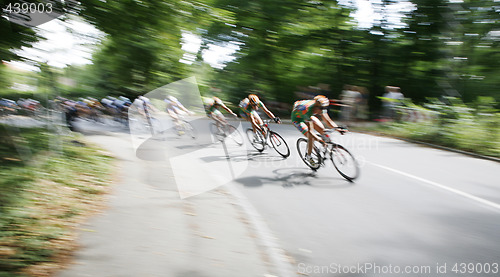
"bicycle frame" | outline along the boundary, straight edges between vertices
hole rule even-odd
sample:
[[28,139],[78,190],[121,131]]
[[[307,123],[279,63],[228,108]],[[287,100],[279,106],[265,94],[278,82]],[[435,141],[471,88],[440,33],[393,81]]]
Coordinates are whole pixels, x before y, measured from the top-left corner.
[[[257,143],[263,147],[257,146],[256,147],[256,143],[252,143],[252,146],[261,152],[268,146],[274,148],[282,157],[287,158],[290,154],[290,150],[285,140],[276,132],[271,130],[269,126],[270,120],[264,120],[261,127],[264,132],[264,135],[259,131],[255,132],[252,128],[247,129],[247,135],[251,131],[254,137],[257,136],[261,138],[262,142]],[[286,150],[282,148],[283,144],[286,148]],[[249,140],[252,141],[252,140],[249,136]]]
[[270,120],[265,120],[264,122],[263,120],[263,125],[261,126],[263,129],[265,133],[264,140],[267,144],[267,142],[269,139],[270,131],[271,131],[269,127]]

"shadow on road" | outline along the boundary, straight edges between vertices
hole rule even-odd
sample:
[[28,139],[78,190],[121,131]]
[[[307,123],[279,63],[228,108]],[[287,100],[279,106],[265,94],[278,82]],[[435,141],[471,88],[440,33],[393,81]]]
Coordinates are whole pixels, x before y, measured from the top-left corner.
[[273,175],[272,177],[255,176],[249,176],[235,179],[234,181],[243,185],[243,186],[251,188],[260,187],[264,185],[279,185],[283,187],[290,188],[301,186],[306,186],[320,188],[328,188],[335,189],[348,188],[353,186],[353,184],[348,182],[342,178],[317,176],[318,174],[308,169],[300,168],[282,168],[280,169],[276,169],[272,171]]

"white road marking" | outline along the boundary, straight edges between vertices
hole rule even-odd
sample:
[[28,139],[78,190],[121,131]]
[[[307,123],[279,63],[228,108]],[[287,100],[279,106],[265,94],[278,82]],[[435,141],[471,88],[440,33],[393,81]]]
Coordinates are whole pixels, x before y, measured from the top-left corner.
[[473,195],[456,189],[451,188],[441,184],[425,179],[408,173],[401,171],[385,166],[370,162],[366,162],[378,167],[388,170],[419,181],[433,186],[464,197],[500,211],[500,204],[495,203]]

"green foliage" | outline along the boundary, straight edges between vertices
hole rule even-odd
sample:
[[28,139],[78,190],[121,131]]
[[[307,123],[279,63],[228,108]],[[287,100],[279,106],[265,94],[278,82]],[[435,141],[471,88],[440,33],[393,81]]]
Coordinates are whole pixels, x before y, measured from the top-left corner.
[[435,99],[431,99],[431,102],[425,105],[429,109],[435,112],[436,116],[433,120],[417,122],[405,122],[393,123],[387,126],[382,127],[381,131],[390,133],[394,135],[437,144],[490,156],[500,157],[500,114],[495,107],[497,105],[492,97],[478,97],[476,101],[470,105],[466,105],[459,98],[445,98],[445,102]]
[[[352,19],[353,6],[344,6],[333,0],[319,1],[295,0],[276,1],[194,0],[154,1],[82,0],[80,16],[107,34],[92,57],[93,65],[67,68],[62,76],[75,80],[76,85],[58,85],[51,90],[45,81],[39,91],[43,93],[60,93],[64,95],[83,96],[125,95],[132,98],[170,82],[193,75],[200,76],[205,87],[217,87],[231,102],[236,102],[250,91],[257,91],[267,99],[293,103],[296,88],[324,83],[331,86],[330,98],[338,97],[344,83],[366,87],[370,92],[369,104],[374,112],[379,107],[385,85],[400,86],[405,96],[421,104],[429,97],[449,96],[460,97],[467,102],[472,102],[478,95],[491,96],[500,104],[500,95],[497,90],[500,85],[499,49],[499,13],[494,1],[468,1],[453,4],[446,0],[412,0],[413,8],[402,13],[404,25],[394,26],[388,10],[401,1],[387,0],[371,4],[374,11],[382,16],[369,28],[359,28]],[[210,45],[229,46],[238,49],[233,60],[221,69],[209,68],[202,58],[204,52]],[[185,52],[181,49],[181,35],[188,32],[202,37],[201,47],[192,66],[179,62]],[[9,25],[12,33],[19,37],[0,49],[18,48],[20,41],[28,45],[37,39],[29,35],[30,30],[17,29]],[[7,82],[0,80],[0,89]],[[46,75],[39,80],[48,80]]]
[[85,8],[82,14],[86,19],[108,35],[97,52],[93,56],[93,65],[85,68],[90,71],[90,80],[86,82],[99,95],[126,95],[130,97],[134,97],[140,94],[144,94],[157,87],[176,80],[185,77],[185,70],[179,61],[183,53],[180,48],[181,28],[186,18],[183,12],[192,9],[188,2],[178,1],[154,1],[150,0],[142,1],[105,1],[90,0],[81,2]]
[[68,249],[62,244],[69,242],[69,227],[97,200],[97,196],[102,194],[110,179],[110,157],[89,146],[71,143],[79,137],[66,137],[61,140],[63,152],[53,151],[49,148],[49,141],[55,139],[55,134],[48,133],[43,129],[24,129],[16,130],[11,127],[0,125],[0,210],[0,276],[20,276],[22,270],[29,266],[52,261],[61,249]]

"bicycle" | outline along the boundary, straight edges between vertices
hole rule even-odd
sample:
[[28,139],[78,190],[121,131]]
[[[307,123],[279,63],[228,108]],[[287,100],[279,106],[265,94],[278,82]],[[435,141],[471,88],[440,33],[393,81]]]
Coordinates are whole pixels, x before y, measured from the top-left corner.
[[243,145],[243,137],[236,127],[235,127],[228,123],[224,124],[218,121],[217,121],[210,123],[210,130],[211,132],[217,140],[223,142],[226,138],[230,138],[239,146]]
[[[350,182],[353,182],[359,175],[359,166],[357,161],[353,155],[343,146],[330,140],[328,136],[322,136],[326,143],[319,146],[314,145],[311,154],[314,164],[305,159],[305,155],[307,152],[307,148],[308,138],[299,138],[297,141],[297,150],[304,163],[314,171],[316,171],[322,166],[326,166],[325,161],[329,158],[340,175]],[[325,130],[325,133],[330,133],[338,129],[343,130],[347,130],[341,126],[334,129]]]
[[287,158],[290,154],[290,150],[285,140],[277,132],[270,130],[269,126],[270,120],[263,120],[264,124],[260,127],[264,130],[265,137],[260,131],[254,132],[252,128],[247,129],[246,133],[249,140],[252,145],[257,151],[261,152],[265,149],[266,145],[271,145],[275,150],[279,154],[284,158]]

